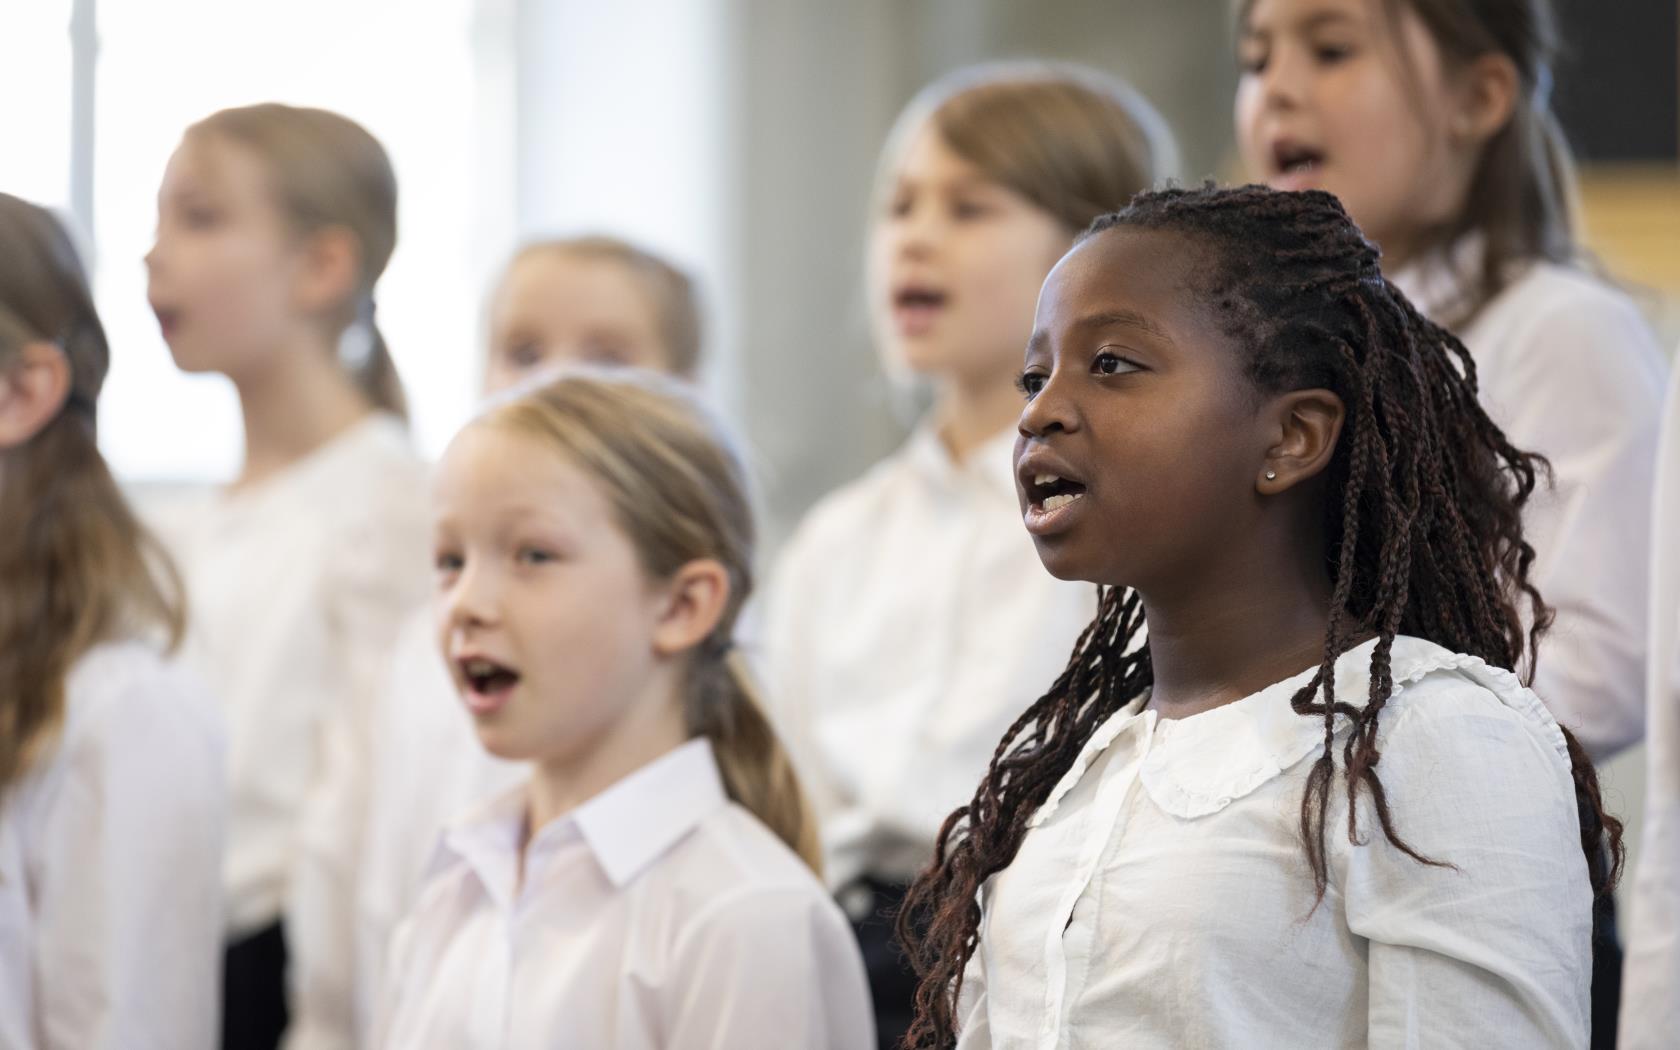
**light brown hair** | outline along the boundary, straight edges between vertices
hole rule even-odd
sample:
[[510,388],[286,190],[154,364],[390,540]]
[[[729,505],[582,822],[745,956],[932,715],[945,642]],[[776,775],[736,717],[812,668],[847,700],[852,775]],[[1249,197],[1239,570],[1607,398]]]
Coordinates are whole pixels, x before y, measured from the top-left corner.
[[1117,78],[1086,67],[1066,63],[1008,62],[965,67],[937,80],[918,94],[900,115],[888,140],[877,174],[877,199],[884,199],[900,157],[918,130],[930,125],[951,151],[978,168],[985,177],[1007,188],[1056,218],[1073,236],[1099,216],[1121,208],[1134,195],[1175,172],[1177,151],[1164,121],[1144,97]]
[[727,604],[712,633],[692,653],[684,705],[688,734],[711,740],[729,797],[749,810],[819,873],[820,851],[816,825],[788,757],[763,711],[746,664],[734,645],[734,626],[752,587],[755,528],[744,467],[721,428],[678,380],[643,372],[571,369],[492,408],[476,425],[506,427],[548,442],[599,484],[649,577],[664,580],[695,559],[714,559],[726,569],[730,583]]
[[185,139],[215,137],[243,146],[257,155],[269,173],[278,206],[294,230],[303,235],[334,226],[348,230],[360,245],[358,286],[336,320],[345,365],[368,401],[376,407],[406,417],[406,401],[398,374],[374,315],[374,288],[392,256],[397,236],[397,184],[389,158],[379,141],[357,123],[327,110],[268,103],[221,110],[189,127]]
[[533,256],[555,254],[583,260],[609,262],[623,267],[638,283],[654,308],[659,332],[671,372],[692,379],[701,363],[702,323],[698,294],[688,274],[661,256],[622,239],[603,235],[585,235],[540,240],[526,245],[515,254],[504,273],[510,272],[523,261]]
[[0,794],[17,781],[62,721],[67,676],[76,660],[101,641],[159,631],[171,647],[180,642],[185,617],[181,586],[172,565],[126,504],[96,444],[96,403],[109,366],[109,347],[80,261],[65,230],[43,209],[0,193],[0,371],[14,366],[24,344],[50,342],[61,350],[69,367],[71,389],[55,417],[23,444],[0,452],[0,623]]

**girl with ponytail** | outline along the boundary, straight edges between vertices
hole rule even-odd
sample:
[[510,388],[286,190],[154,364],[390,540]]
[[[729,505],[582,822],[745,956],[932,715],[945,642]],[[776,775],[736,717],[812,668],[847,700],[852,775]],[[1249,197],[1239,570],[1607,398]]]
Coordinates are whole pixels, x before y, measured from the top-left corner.
[[188,129],[168,165],[160,191],[156,243],[148,255],[149,297],[172,355],[183,371],[224,374],[238,392],[245,430],[244,464],[231,487],[161,510],[157,524],[181,565],[194,612],[185,650],[226,705],[230,731],[231,825],[225,876],[229,904],[223,1042],[230,1050],[272,1050],[288,1022],[288,934],[299,934],[297,876],[306,813],[317,806],[329,756],[343,749],[382,676],[403,617],[425,596],[424,469],[408,445],[401,388],[375,321],[374,291],[396,242],[396,182],[380,142],[352,121],[327,111],[266,104],[219,111]]
[[434,500],[439,643],[483,746],[498,757],[533,763],[532,776],[447,832],[414,910],[397,932],[375,1046],[465,1045],[486,1030],[510,1045],[743,1048],[798,1046],[861,1050],[874,1044],[866,981],[847,922],[821,887],[815,829],[788,759],[763,713],[732,636],[752,583],[754,528],[741,465],[718,430],[678,383],[644,374],[578,371],[500,401],[458,435],[441,462]]

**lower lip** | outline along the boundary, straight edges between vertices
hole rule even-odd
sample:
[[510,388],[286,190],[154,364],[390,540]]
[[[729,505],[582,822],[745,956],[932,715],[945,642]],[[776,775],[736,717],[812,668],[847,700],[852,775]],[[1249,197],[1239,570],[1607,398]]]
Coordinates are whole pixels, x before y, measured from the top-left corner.
[[517,686],[516,683],[488,693],[478,691],[469,687],[461,693],[466,706],[473,715],[480,717],[493,714],[506,706]]
[[1059,506],[1053,510],[1045,510],[1040,504],[1029,504],[1023,515],[1023,522],[1028,532],[1035,537],[1047,537],[1066,531],[1075,524],[1088,499],[1088,494],[1082,494],[1071,502]]
[[936,305],[917,305],[895,305],[893,313],[895,324],[900,334],[906,337],[918,337],[928,334],[936,324],[939,317],[945,308],[944,304]]
[[1310,166],[1275,175],[1270,181],[1271,188],[1282,191],[1298,191],[1323,188],[1322,165],[1316,163]]

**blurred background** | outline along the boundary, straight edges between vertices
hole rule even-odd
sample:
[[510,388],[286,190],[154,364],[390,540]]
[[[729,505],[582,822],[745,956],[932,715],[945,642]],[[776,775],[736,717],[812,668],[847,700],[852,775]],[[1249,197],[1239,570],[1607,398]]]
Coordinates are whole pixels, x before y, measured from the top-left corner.
[[[954,67],[986,58],[1029,56],[1078,60],[1122,74],[1156,103],[1180,138],[1183,179],[1239,178],[1232,156],[1233,41],[1228,0],[620,0],[287,0],[0,0],[0,97],[4,97],[0,187],[67,213],[83,241],[117,357],[102,405],[102,446],[123,479],[138,486],[223,480],[238,468],[241,436],[237,405],[226,381],[177,373],[146,303],[142,255],[150,245],[162,168],[185,126],[221,107],[267,100],[331,107],[361,122],[386,144],[401,186],[400,243],[379,292],[379,316],[409,392],[417,444],[434,456],[473,407],[483,343],[481,299],[512,248],[531,236],[589,231],[624,235],[679,260],[699,278],[708,309],[707,385],[745,433],[759,463],[770,538],[783,536],[806,505],[898,444],[912,413],[910,399],[891,389],[869,344],[860,285],[864,226],[875,159],[892,118],[921,84]],[[1587,242],[1609,273],[1634,291],[1671,348],[1680,340],[1680,8],[1674,0],[1559,0],[1569,54],[1556,73],[1556,104],[1581,161]],[[1612,766],[1610,794],[1627,811],[1641,798],[1638,751]]]

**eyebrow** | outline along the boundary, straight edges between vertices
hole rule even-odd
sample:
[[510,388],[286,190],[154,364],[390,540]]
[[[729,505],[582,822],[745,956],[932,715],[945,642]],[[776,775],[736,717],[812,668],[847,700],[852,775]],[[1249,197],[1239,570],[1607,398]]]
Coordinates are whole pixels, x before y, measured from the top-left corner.
[[1082,317],[1075,322],[1077,327],[1091,329],[1100,329],[1116,327],[1134,328],[1169,343],[1173,343],[1171,336],[1161,327],[1143,315],[1132,310],[1117,310],[1102,312]]
[[[1356,19],[1348,12],[1339,9],[1327,8],[1311,12],[1297,19],[1291,26],[1297,32],[1310,32],[1323,26],[1337,23],[1356,24]],[[1272,31],[1269,27],[1255,27],[1252,23],[1245,20],[1239,35],[1245,38],[1268,38]]]

